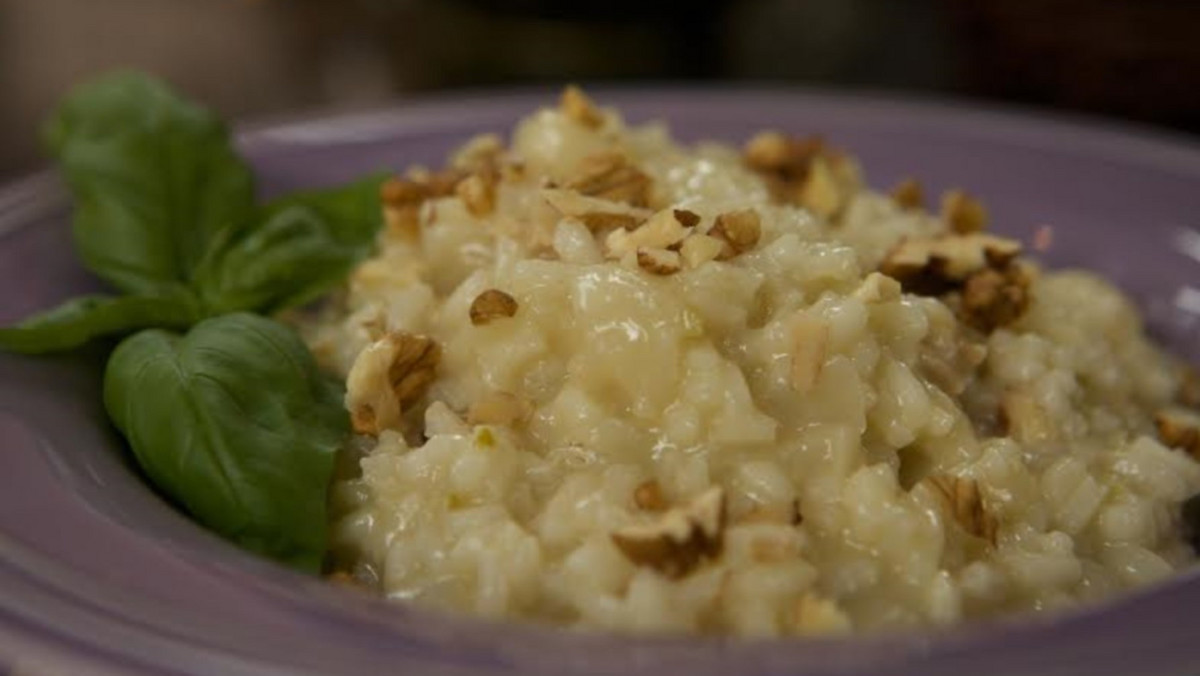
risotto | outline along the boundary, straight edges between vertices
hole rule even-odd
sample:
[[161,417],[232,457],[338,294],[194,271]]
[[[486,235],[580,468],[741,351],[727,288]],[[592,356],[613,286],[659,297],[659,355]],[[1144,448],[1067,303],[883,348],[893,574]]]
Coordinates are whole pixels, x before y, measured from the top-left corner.
[[1185,368],[1148,341],[1131,302],[1105,280],[1083,271],[1041,271],[1014,240],[987,233],[987,211],[968,194],[951,190],[927,210],[919,183],[906,181],[887,194],[866,189],[854,159],[820,141],[762,132],[740,149],[717,144],[679,145],[661,125],[633,126],[569,88],[558,107],[540,110],[518,123],[507,145],[491,134],[471,140],[442,171],[414,169],[382,188],[387,224],[377,254],[354,271],[345,293],[304,330],[316,355],[347,380],[346,405],[357,435],[331,497],[335,516],[332,559],[341,573],[398,601],[498,618],[523,618],[583,628],[755,635],[811,635],[954,624],[968,619],[1070,606],[1159,580],[1193,561],[1180,505],[1200,489],[1196,383]]

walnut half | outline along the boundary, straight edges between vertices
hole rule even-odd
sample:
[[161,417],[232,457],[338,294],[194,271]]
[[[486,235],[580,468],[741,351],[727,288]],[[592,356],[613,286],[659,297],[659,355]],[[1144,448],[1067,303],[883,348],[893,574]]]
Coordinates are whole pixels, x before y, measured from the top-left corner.
[[715,558],[720,555],[723,545],[726,516],[725,494],[722,488],[713,486],[684,507],[670,509],[653,523],[623,527],[611,534],[612,541],[629,560],[638,565],[650,567],[668,577],[677,579],[687,575],[705,560]]
[[1166,446],[1182,450],[1194,458],[1200,461],[1200,415],[1186,409],[1178,408],[1173,408],[1158,412],[1154,418],[1159,438]]

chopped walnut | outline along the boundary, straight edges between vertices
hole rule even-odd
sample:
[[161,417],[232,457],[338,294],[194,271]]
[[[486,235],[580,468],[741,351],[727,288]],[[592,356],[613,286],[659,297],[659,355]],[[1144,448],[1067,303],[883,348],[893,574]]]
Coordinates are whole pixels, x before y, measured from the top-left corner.
[[793,389],[802,394],[809,392],[815,385],[821,373],[827,354],[830,328],[827,322],[808,313],[801,311],[793,318],[791,326],[792,347],[791,380]]
[[347,379],[346,403],[351,415],[352,427],[356,433],[376,435],[384,429],[394,428],[399,424],[404,408],[417,401],[435,378],[440,352],[438,345],[428,337],[400,332],[390,332],[361,351],[353,364]]
[[756,246],[761,236],[761,222],[758,212],[753,209],[743,209],[718,215],[708,233],[710,237],[717,238],[723,242],[723,249],[718,258],[723,260],[731,258],[751,249]]
[[1004,394],[999,411],[999,423],[1004,432],[1023,444],[1054,440],[1057,436],[1057,430],[1054,422],[1033,396],[1023,389],[1014,389]]
[[685,507],[670,509],[654,523],[624,527],[612,533],[612,541],[629,560],[638,565],[651,567],[669,578],[680,578],[691,572],[704,560],[718,557],[722,551],[726,518],[724,491],[718,486],[704,492]]
[[986,209],[980,202],[961,190],[949,190],[942,195],[941,212],[942,218],[952,232],[963,234],[976,233],[984,230],[987,225],[988,217]]
[[759,172],[776,174],[785,181],[801,179],[807,175],[811,161],[816,157],[826,152],[823,140],[818,137],[790,137],[776,131],[765,131],[757,134],[744,145],[743,156],[746,165]]
[[1154,420],[1160,440],[1167,446],[1185,451],[1195,459],[1200,460],[1200,415],[1188,410],[1176,407],[1156,413]]
[[570,85],[563,90],[560,102],[560,109],[567,118],[588,128],[597,129],[603,125],[604,120],[603,116],[593,102],[578,86]]
[[900,208],[907,210],[917,210],[924,208],[924,193],[922,185],[915,179],[907,177],[894,186],[890,192],[891,197]]
[[465,174],[456,170],[447,170],[440,172],[411,172],[406,178],[394,177],[387,180],[380,187],[380,197],[383,207],[386,233],[390,236],[401,238],[413,238],[419,233],[420,211],[422,204],[429,199],[448,196],[454,193],[455,187]]
[[643,223],[651,216],[652,212],[620,202],[583,195],[573,190],[551,189],[543,189],[542,194],[548,204],[561,215],[577,219],[594,232],[624,229],[631,230]]
[[580,163],[573,178],[565,184],[565,188],[577,191],[587,196],[627,203],[636,207],[645,207],[649,201],[650,177],[635,166],[624,153],[616,151],[602,151],[585,157]]
[[807,209],[820,217],[828,219],[834,217],[843,207],[847,197],[842,190],[832,168],[827,160],[821,157],[817,157],[812,160],[810,171],[803,181],[799,186],[798,202]]
[[693,269],[707,262],[718,258],[727,245],[724,241],[704,234],[694,233],[684,239],[679,246],[681,259],[688,269]]
[[511,317],[515,315],[518,309],[518,303],[511,295],[496,289],[488,289],[478,295],[472,303],[469,309],[469,315],[472,325],[479,326],[487,324],[496,319]]
[[665,276],[675,274],[681,270],[681,258],[679,253],[665,249],[642,247],[638,247],[636,254],[637,265],[642,269],[652,274]]
[[633,496],[634,503],[639,509],[657,512],[666,510],[669,506],[669,504],[658,481],[654,479],[650,479],[641,483],[635,488]]
[[960,287],[971,274],[987,268],[1004,268],[1022,251],[1018,241],[978,233],[947,235],[930,238],[912,238],[903,240],[890,251],[880,265],[880,272],[899,280],[905,291],[926,295],[937,295]]
[[862,283],[853,293],[854,297],[865,303],[878,303],[898,300],[901,296],[901,285],[895,280],[878,272],[871,272],[864,279]]
[[1179,382],[1174,399],[1183,406],[1196,410],[1200,410],[1200,373],[1190,366],[1182,366],[1179,370]]
[[455,152],[451,160],[451,166],[459,170],[470,172],[478,171],[484,168],[496,166],[500,157],[504,152],[504,145],[502,139],[494,133],[479,134],[469,140]]
[[673,209],[673,215],[677,221],[686,228],[694,227],[699,224],[701,217],[694,212],[684,209]]
[[987,269],[975,273],[968,277],[963,289],[959,313],[964,322],[982,332],[989,333],[997,328],[1011,324],[1023,315],[1030,302],[1029,288],[1032,280],[1026,270],[1020,265],[1010,264],[999,270]]
[[963,530],[976,537],[982,538],[994,546],[996,542],[998,524],[995,518],[989,514],[984,505],[978,482],[974,479],[943,474],[936,474],[921,481],[941,500],[944,508]]
[[473,403],[467,411],[467,422],[473,425],[487,425],[516,426],[524,423],[533,414],[533,404],[528,400],[517,395],[506,392],[491,392]]
[[486,217],[494,211],[496,199],[496,177],[494,173],[489,171],[482,171],[472,174],[458,183],[455,192],[471,215],[477,218]]
[[679,222],[671,210],[664,210],[656,213],[637,228],[630,230],[614,230],[606,237],[605,244],[607,255],[611,258],[619,258],[643,248],[662,249],[671,249],[677,244],[681,243],[690,231]]

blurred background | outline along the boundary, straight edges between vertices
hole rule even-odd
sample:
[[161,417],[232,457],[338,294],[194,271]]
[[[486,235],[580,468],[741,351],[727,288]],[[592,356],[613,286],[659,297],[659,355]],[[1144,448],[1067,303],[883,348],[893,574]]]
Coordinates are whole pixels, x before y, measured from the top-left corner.
[[676,3],[645,0],[147,0],[0,0],[0,179],[37,166],[42,161],[35,134],[38,122],[72,83],[119,65],[150,70],[232,118],[322,107],[362,107],[455,88],[580,82],[726,81],[967,96],[1114,116],[1194,132],[1200,131],[1200,0],[694,0]]

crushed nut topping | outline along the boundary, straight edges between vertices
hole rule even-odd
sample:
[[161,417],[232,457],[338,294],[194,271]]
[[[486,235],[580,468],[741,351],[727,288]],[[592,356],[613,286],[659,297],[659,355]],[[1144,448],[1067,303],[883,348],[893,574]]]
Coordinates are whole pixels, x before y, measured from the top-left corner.
[[894,301],[900,299],[902,290],[900,283],[894,279],[878,272],[871,272],[864,279],[862,283],[853,293],[854,297],[865,303],[877,303]]
[[658,512],[666,510],[669,506],[668,502],[657,479],[650,479],[641,483],[635,488],[633,496],[634,503],[639,509]]
[[642,248],[661,249],[671,249],[677,244],[681,243],[690,231],[679,222],[671,210],[664,210],[656,213],[634,230],[612,230],[605,240],[607,255],[611,258],[618,258]]
[[450,165],[460,171],[473,172],[486,168],[493,168],[498,165],[499,159],[505,150],[503,142],[499,135],[491,133],[477,135],[469,140],[455,152]]
[[791,326],[792,342],[791,380],[793,389],[802,394],[810,391],[815,385],[821,373],[827,354],[830,328],[827,322],[802,310],[793,318]]
[[718,258],[723,260],[731,258],[751,249],[756,246],[761,236],[761,222],[758,212],[753,209],[743,209],[718,215],[708,235],[723,241],[723,249]]
[[694,212],[684,209],[673,209],[673,215],[677,221],[686,228],[692,228],[699,224],[701,217]]
[[1167,446],[1185,451],[1195,459],[1200,460],[1200,415],[1188,410],[1180,408],[1173,408],[1156,413],[1154,420],[1160,440]]
[[905,291],[926,295],[937,295],[959,287],[972,274],[986,268],[1003,268],[1021,252],[1021,245],[1017,241],[984,234],[966,234],[962,235],[947,235],[930,238],[911,238],[903,240],[889,252],[880,266],[880,272],[900,281]]
[[987,228],[988,216],[987,212],[983,204],[963,191],[955,189],[947,191],[943,194],[941,204],[941,212],[942,218],[952,232],[963,234],[980,232]]
[[462,201],[469,213],[476,218],[486,217],[494,211],[496,200],[496,189],[497,177],[493,171],[481,171],[472,174],[458,183],[455,189],[456,194]]
[[585,157],[579,164],[574,177],[565,184],[565,188],[577,191],[583,195],[627,203],[636,207],[645,207],[649,202],[650,177],[635,166],[624,153],[617,151],[602,151]]
[[822,217],[831,218],[837,215],[845,205],[849,194],[843,188],[843,181],[852,170],[842,154],[830,148],[818,137],[789,137],[777,132],[767,131],[755,135],[744,147],[743,160],[748,167],[762,175],[776,200],[799,204]]
[[629,560],[638,565],[651,567],[669,578],[681,578],[695,569],[702,561],[718,557],[722,551],[726,518],[724,490],[714,486],[696,498],[685,507],[669,509],[654,523],[624,527],[612,533],[612,541]]
[[602,232],[621,229],[632,230],[647,220],[653,214],[648,210],[631,206],[625,203],[583,195],[573,190],[551,189],[544,189],[541,194],[549,205],[563,216],[577,219],[593,232]]
[[1042,407],[1030,393],[1022,389],[1015,389],[1005,393],[1001,401],[998,420],[1001,429],[1021,443],[1033,443],[1051,440],[1057,438],[1057,431],[1053,421]]
[[902,180],[891,189],[890,196],[900,208],[907,210],[916,210],[924,208],[925,201],[923,188],[920,182],[912,178],[907,178]]
[[1017,264],[1009,264],[1000,269],[985,269],[971,275],[964,285],[959,313],[964,322],[982,332],[989,333],[999,327],[1011,324],[1023,315],[1029,305],[1031,277],[1025,269]]
[[821,157],[813,158],[808,176],[799,186],[798,202],[810,211],[823,218],[829,219],[836,215],[842,208],[846,200],[829,161]]
[[716,260],[725,248],[726,242],[704,234],[694,233],[682,241],[679,246],[679,251],[684,265],[689,269],[694,269],[709,261]]
[[390,332],[361,351],[353,364],[347,379],[346,403],[351,415],[352,427],[356,433],[376,435],[384,429],[393,428],[399,424],[404,409],[419,399],[436,377],[436,368],[440,358],[440,348],[431,338],[402,332]]
[[994,546],[996,542],[998,524],[995,518],[989,514],[984,505],[978,482],[974,479],[943,474],[928,476],[923,482],[941,501],[944,508],[963,530],[974,536],[982,538]]
[[528,400],[513,393],[499,391],[489,393],[472,404],[467,413],[467,422],[472,425],[487,425],[516,426],[526,422],[533,412],[533,404]]
[[670,275],[678,272],[682,269],[680,253],[666,249],[639,247],[636,253],[637,264],[642,269],[652,274],[659,275]]
[[386,231],[391,236],[406,238],[413,238],[419,231],[420,209],[426,200],[453,195],[457,184],[465,177],[465,173],[457,170],[447,170],[439,172],[415,171],[405,177],[393,177],[385,181],[380,187],[380,198],[382,202]]
[[472,324],[476,326],[485,325],[496,319],[511,317],[515,315],[518,309],[518,303],[511,295],[496,289],[488,289],[478,295],[472,303],[469,309],[469,316]]
[[569,85],[564,89],[560,101],[560,109],[566,117],[588,128],[596,129],[602,126],[604,121],[603,116],[592,100],[577,85]]

